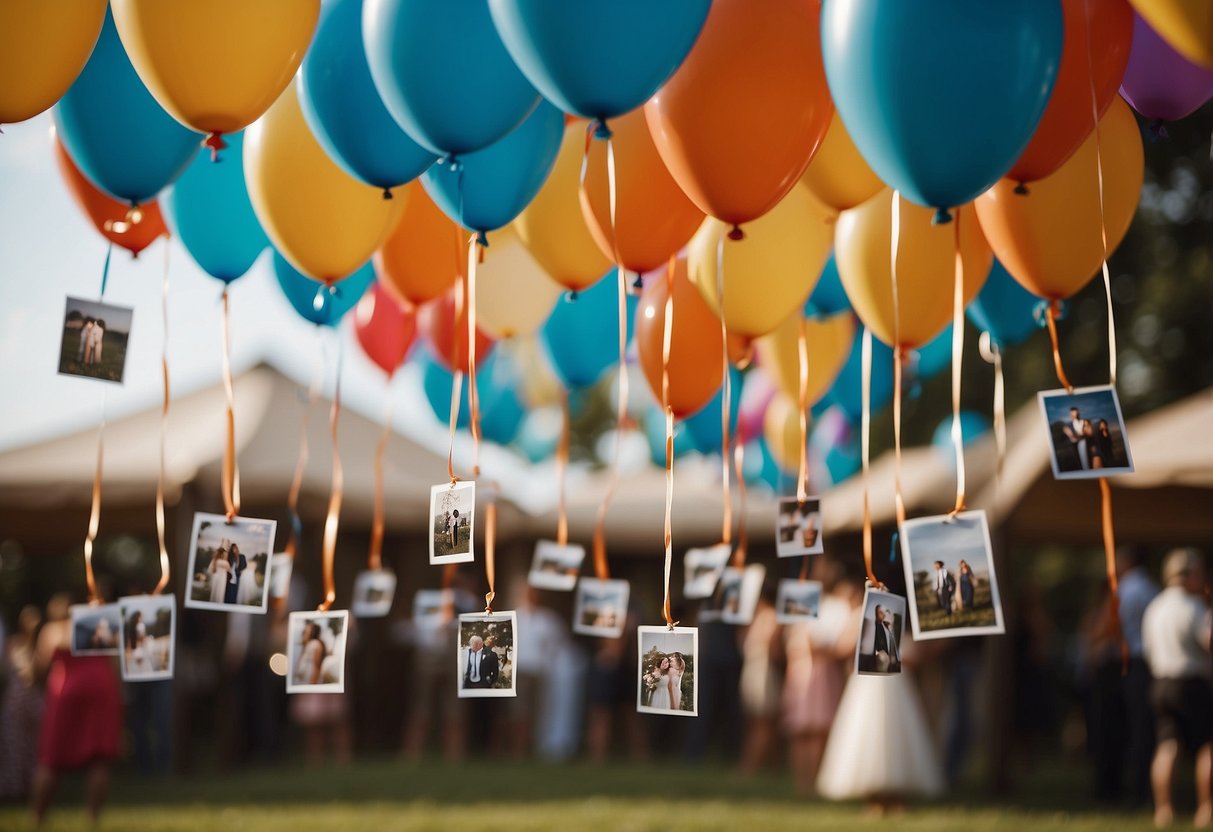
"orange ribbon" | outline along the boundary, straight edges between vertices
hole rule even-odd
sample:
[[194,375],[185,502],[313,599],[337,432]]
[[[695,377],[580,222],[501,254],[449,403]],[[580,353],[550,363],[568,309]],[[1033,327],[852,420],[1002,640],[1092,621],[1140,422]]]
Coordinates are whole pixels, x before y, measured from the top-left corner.
[[222,295],[222,320],[221,327],[223,380],[226,398],[226,441],[223,460],[221,486],[227,522],[232,523],[240,513],[240,497],[239,474],[236,453],[234,408],[234,391],[230,355],[230,305],[228,289],[226,283]]
[[103,398],[103,413],[97,436],[97,451],[88,531],[84,545],[84,557],[87,586],[90,604],[100,603],[101,599],[98,595],[92,565],[94,546],[99,527],[102,490],[102,479],[104,448],[104,432],[106,420],[104,413],[105,407]]
[[809,412],[808,391],[808,375],[807,320],[801,315],[799,326],[797,345],[798,349],[799,394],[798,399],[800,436],[800,451],[799,470],[797,482],[797,500],[802,506],[807,500],[809,488],[808,445]]
[[665,560],[664,565],[664,596],[662,612],[668,628],[672,630],[677,624],[672,617],[670,594],[670,580],[672,568],[672,507],[673,499],[674,421],[672,409],[669,403],[669,364],[671,349],[674,309],[674,258],[672,258],[666,273],[667,289],[663,335],[662,368],[662,403],[665,420],[665,452],[666,484],[664,527]]
[[485,568],[488,590],[485,595],[485,614],[492,614],[492,603],[495,597],[495,545],[497,512],[496,495],[492,495],[485,508],[485,529],[484,533],[485,553]]
[[566,475],[569,458],[570,430],[570,409],[568,392],[562,388],[561,395],[562,428],[556,455],[556,462],[558,489],[558,506],[557,543],[562,546],[566,545],[568,541],[568,523],[566,499]]
[[[870,585],[877,588],[885,586],[876,578],[873,569],[872,523],[870,507],[870,449],[872,334],[870,330],[865,327],[863,332],[861,356],[861,401],[861,450],[863,493],[863,554],[867,579]],[[806,575],[802,566],[802,578]]]
[[1000,485],[1005,461],[1006,450],[1005,387],[1001,351],[989,332],[982,332],[979,341],[979,350],[983,360],[992,365],[994,372],[993,407],[993,429],[996,447],[996,487]]
[[[483,248],[478,235],[471,235],[468,246],[468,264],[466,276],[468,360],[470,426],[473,439],[473,477],[478,479],[480,475],[480,454],[481,436],[479,402],[476,374],[476,289],[477,267],[483,260]],[[485,596],[485,613],[492,613],[492,602],[495,596],[495,543],[497,518],[496,493],[491,493],[485,512],[484,534],[485,548],[485,571],[488,590]],[[495,484],[489,483],[488,488],[495,491]]]
[[334,396],[330,411],[330,431],[332,447],[332,472],[330,496],[324,527],[322,546],[322,574],[324,590],[324,602],[317,608],[321,611],[328,611],[336,599],[334,575],[335,550],[339,523],[339,518],[343,497],[343,471],[339,452],[338,435],[338,426],[341,404],[342,353],[339,346],[337,357],[336,375]]
[[374,471],[374,504],[372,525],[368,556],[368,569],[376,571],[382,569],[382,545],[385,531],[384,514],[384,458],[387,444],[391,434],[392,402],[390,386],[393,375],[389,375],[382,431],[376,447],[373,463]]
[[966,474],[962,425],[961,420],[961,391],[964,337],[964,270],[960,238],[961,212],[957,211],[953,222],[955,247],[953,324],[952,339],[952,377],[951,381],[952,407],[951,436],[955,450],[957,479],[955,504],[949,516],[953,518],[965,509]]
[[733,452],[736,478],[738,486],[739,498],[739,512],[737,536],[737,543],[733,556],[733,566],[740,568],[745,566],[748,553],[748,536],[746,520],[747,500],[747,492],[744,474],[744,442],[735,442]]
[[725,238],[723,234],[717,241],[716,274],[717,297],[720,313],[722,356],[722,442],[721,446],[722,462],[722,544],[732,544],[732,504],[730,484],[730,458],[731,432],[730,428],[731,388],[728,334],[725,311],[724,282],[724,252]]
[[168,358],[168,336],[169,330],[168,315],[169,261],[170,245],[164,244],[164,264],[162,278],[161,309],[163,330],[161,354],[163,395],[159,431],[159,465],[155,506],[157,537],[160,558],[161,576],[152,593],[158,596],[167,586],[170,579],[170,562],[166,544],[165,499],[165,469],[167,420],[170,406],[170,380]]

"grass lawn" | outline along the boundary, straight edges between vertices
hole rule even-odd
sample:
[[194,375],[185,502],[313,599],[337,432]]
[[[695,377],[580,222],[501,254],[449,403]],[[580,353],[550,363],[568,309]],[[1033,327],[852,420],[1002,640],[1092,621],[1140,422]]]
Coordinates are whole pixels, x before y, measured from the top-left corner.
[[974,610],[961,610],[954,604],[952,615],[947,615],[940,609],[936,595],[930,584],[919,585],[917,589],[917,600],[919,616],[919,627],[925,632],[943,628],[982,626],[992,626],[996,623],[989,581],[984,579],[976,587],[974,593]]
[[80,331],[65,329],[62,340],[60,358],[59,372],[86,376],[108,381],[121,382],[123,377],[127,337],[125,333],[106,332],[102,352],[101,364],[87,365],[76,360],[79,351]]
[[[867,817],[862,806],[795,799],[786,775],[766,775],[747,782],[720,768],[686,768],[674,760],[667,764],[592,766],[580,763],[556,765],[478,761],[457,766],[434,762],[411,764],[394,762],[361,762],[345,768],[306,768],[295,766],[241,771],[231,775],[144,781],[131,772],[119,772],[100,829],[136,832],[140,830],[208,830],[273,832],[361,830],[540,829],[651,830],[669,832],[680,830],[783,829],[818,830],[895,828],[940,832],[1083,830],[1110,832],[1152,829],[1148,814],[1116,814],[1084,809],[1086,786],[1076,780],[1074,767],[1038,773],[1013,805],[987,802],[964,790],[947,804],[914,806],[895,819]],[[80,777],[70,781],[48,818],[47,830],[90,830],[80,802]],[[33,829],[25,807],[0,806],[0,830]]]
[[457,536],[457,545],[452,546],[447,532],[443,531],[440,522],[436,522],[434,533],[434,556],[445,556],[455,554],[466,554],[469,550],[469,527],[462,524],[458,527]]

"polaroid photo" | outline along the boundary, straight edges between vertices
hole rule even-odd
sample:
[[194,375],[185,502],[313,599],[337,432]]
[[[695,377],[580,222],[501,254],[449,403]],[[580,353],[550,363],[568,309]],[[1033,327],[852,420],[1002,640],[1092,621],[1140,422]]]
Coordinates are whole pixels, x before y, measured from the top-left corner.
[[900,536],[907,587],[912,587],[909,597],[913,633],[916,640],[976,635],[1003,634],[1004,626],[986,514],[980,510],[960,512],[955,518],[944,515],[907,520],[901,525]]
[[902,668],[902,641],[904,633],[906,606],[906,599],[890,593],[868,588],[865,593],[862,609],[861,629],[856,648],[855,673],[862,675],[877,675],[884,676],[901,673]]
[[796,497],[780,498],[778,506],[778,512],[776,518],[776,548],[778,558],[819,554],[823,553],[822,522],[820,498],[812,496],[801,502]]
[[527,583],[536,588],[561,591],[572,591],[576,584],[586,552],[584,547],[576,544],[561,545],[553,541],[539,540],[536,545]]
[[718,581],[732,553],[731,545],[722,543],[709,547],[688,549],[684,557],[684,596],[689,599],[699,599],[711,597]]
[[349,624],[349,614],[347,610],[331,611],[300,611],[290,613],[288,621],[288,640],[287,649],[288,671],[286,689],[287,694],[308,692],[321,693],[344,693],[345,658]]
[[422,630],[433,630],[443,627],[447,622],[447,617],[454,609],[454,592],[449,589],[420,589],[415,593],[413,607],[413,623],[416,628]]
[[138,682],[173,678],[175,646],[175,598],[171,595],[140,595],[120,598],[118,602],[121,615],[120,640],[120,660],[121,674],[124,681]]
[[289,593],[291,579],[293,568],[293,556],[286,552],[277,552],[272,555],[270,560],[269,581],[269,595],[273,600],[285,599]]
[[60,374],[79,376],[122,384],[127,350],[133,316],[133,309],[68,296],[66,300],[58,370]]
[[1121,408],[1115,388],[1108,386],[1075,388],[1072,393],[1063,389],[1039,392],[1038,396],[1049,434],[1051,463],[1054,476],[1058,480],[1093,478],[1130,473],[1134,471]]
[[584,577],[577,583],[573,630],[579,634],[611,638],[621,638],[627,617],[631,585],[626,580],[600,579]]
[[778,586],[776,602],[776,614],[778,623],[789,624],[818,619],[823,589],[823,584],[818,581],[791,579],[782,579]]
[[229,524],[224,515],[198,512],[194,517],[189,560],[189,591],[184,602],[187,608],[192,608],[265,614],[269,592],[269,567],[276,531],[276,520],[238,518]]
[[731,624],[746,625],[752,622],[766,574],[766,567],[761,564],[750,564],[742,568],[726,567],[722,572],[713,595],[701,608],[700,620],[704,622],[718,620]]
[[638,688],[637,711],[641,713],[687,716],[697,716],[698,690],[695,681],[698,641],[698,627],[639,626],[638,631]]
[[473,613],[460,615],[457,649],[458,696],[462,698],[479,697],[513,697],[517,695],[514,676],[515,656],[516,613],[512,611],[488,613]]
[[361,571],[355,578],[351,611],[355,617],[364,618],[385,617],[390,611],[393,603],[397,582],[397,578],[394,572],[385,569]]
[[120,651],[121,613],[120,605],[116,604],[89,605],[85,604],[73,605],[70,609],[71,635],[71,655],[118,655]]
[[475,481],[460,481],[455,483],[445,483],[432,486],[430,506],[432,532],[430,537],[429,550],[431,565],[467,562],[474,560],[473,548],[475,513]]

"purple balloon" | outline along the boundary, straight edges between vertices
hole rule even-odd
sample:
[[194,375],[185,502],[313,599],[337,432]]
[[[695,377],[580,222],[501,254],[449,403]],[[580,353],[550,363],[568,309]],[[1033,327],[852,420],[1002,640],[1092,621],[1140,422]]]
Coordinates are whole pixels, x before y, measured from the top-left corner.
[[1136,111],[1146,118],[1163,121],[1174,121],[1188,116],[1213,96],[1213,71],[1192,63],[1172,48],[1139,14],[1135,13],[1133,39],[1129,60],[1120,93]]

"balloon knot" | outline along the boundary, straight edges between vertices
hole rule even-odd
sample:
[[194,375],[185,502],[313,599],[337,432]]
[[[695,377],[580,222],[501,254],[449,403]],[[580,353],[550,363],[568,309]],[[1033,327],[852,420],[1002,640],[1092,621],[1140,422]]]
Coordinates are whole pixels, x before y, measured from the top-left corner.
[[734,224],[727,235],[730,240],[736,241],[740,241],[745,238],[745,234],[738,224]]
[[223,140],[222,135],[218,132],[212,132],[202,141],[202,146],[208,148],[211,154],[211,162],[220,162],[219,152],[228,147],[227,143]]
[[610,140],[614,135],[603,119],[595,119],[591,125],[593,132],[594,138],[601,140]]
[[490,245],[486,233],[483,231],[477,231],[476,236],[476,244],[482,248],[486,248]]
[[458,173],[462,168],[461,162],[454,153],[448,154],[439,160],[439,165],[448,166],[452,173]]
[[640,275],[638,273],[632,285],[633,290],[638,294],[644,287],[643,277]]
[[1169,133],[1162,119],[1152,119],[1148,125],[1148,130],[1151,137],[1155,140],[1168,139]]
[[1018,182],[1013,191],[1016,195],[1028,195],[1030,192],[1025,182]]
[[932,219],[932,225],[940,225],[950,223],[952,220],[952,216],[946,208],[937,208],[937,209]]
[[392,193],[390,188],[384,187],[382,192],[382,196],[383,200],[392,200],[394,197]]

